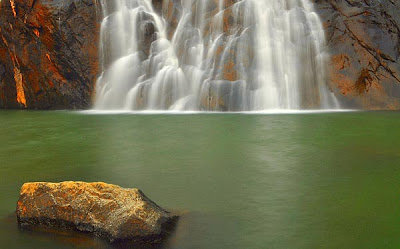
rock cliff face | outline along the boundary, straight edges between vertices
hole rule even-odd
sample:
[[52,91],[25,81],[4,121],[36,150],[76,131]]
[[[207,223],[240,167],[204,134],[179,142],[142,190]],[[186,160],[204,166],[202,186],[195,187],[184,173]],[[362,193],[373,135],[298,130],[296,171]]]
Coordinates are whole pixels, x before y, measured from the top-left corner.
[[91,95],[98,72],[98,45],[99,22],[97,18],[95,0],[1,0],[0,5],[0,108],[56,109],[63,109],[88,108],[91,103]]
[[[312,0],[315,5],[315,10],[322,20],[326,34],[328,50],[331,56],[327,66],[329,71],[328,80],[329,86],[341,103],[342,108],[348,108],[374,110],[400,110],[400,2],[392,0]],[[164,18],[169,21],[172,31],[178,18],[171,18],[171,13],[179,13],[180,7],[178,1],[164,0],[162,11]],[[224,29],[230,29],[229,15],[224,22]],[[225,6],[228,7],[238,1],[226,0]]]
[[329,85],[344,107],[364,109],[379,109],[400,110],[400,2],[393,0],[382,0],[378,1],[372,0],[314,0],[316,9],[324,24],[331,58],[329,65],[330,74],[329,79]]
[[[85,108],[90,106],[95,82],[98,75],[98,40],[100,12],[95,0],[52,1],[48,0],[1,0],[0,5],[0,108],[36,108],[40,109]],[[400,110],[400,2],[392,0],[313,0],[316,10],[324,24],[331,59],[328,65],[329,73],[328,85],[339,99],[343,108]],[[153,0],[153,5],[159,14],[163,15],[168,25],[168,36],[172,37],[177,26],[182,10],[180,0]],[[234,81],[237,72],[231,70],[235,65],[226,65],[227,69],[223,71],[230,81]],[[228,7],[237,1],[227,0],[224,6]],[[229,15],[223,29],[229,30]],[[216,5],[218,1],[208,0]]]

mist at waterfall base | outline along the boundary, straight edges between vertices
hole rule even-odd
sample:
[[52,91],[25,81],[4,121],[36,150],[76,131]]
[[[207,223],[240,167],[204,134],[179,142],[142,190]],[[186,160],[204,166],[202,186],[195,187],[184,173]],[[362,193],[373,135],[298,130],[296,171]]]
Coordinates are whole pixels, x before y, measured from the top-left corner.
[[322,25],[309,0],[244,0],[240,1],[210,0],[195,0],[179,1],[169,0],[163,1],[162,10],[156,10],[150,0],[122,0],[110,1],[100,0],[104,18],[101,27],[101,49],[102,73],[97,82],[96,93],[95,110],[123,110],[128,111],[153,110],[186,111],[245,111],[323,109],[338,109],[339,105],[335,97],[326,85],[326,61],[328,57],[325,46],[325,39]]

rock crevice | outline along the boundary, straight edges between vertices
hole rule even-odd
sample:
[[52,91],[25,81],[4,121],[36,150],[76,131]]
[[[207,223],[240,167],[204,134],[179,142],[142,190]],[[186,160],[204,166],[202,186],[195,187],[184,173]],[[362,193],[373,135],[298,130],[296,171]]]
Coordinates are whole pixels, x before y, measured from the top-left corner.
[[0,62],[4,65],[6,72],[4,76],[0,78],[0,108],[56,109],[82,109],[90,107],[92,94],[98,73],[98,43],[99,23],[96,6],[93,1],[74,0],[70,1],[29,0],[0,1]]
[[374,1],[365,0],[361,1],[319,0],[314,0],[317,11],[324,23],[328,44],[328,48],[331,55],[329,82],[330,87],[335,93],[344,107],[363,109],[379,109],[396,110],[400,109],[400,22],[400,4],[390,0]]

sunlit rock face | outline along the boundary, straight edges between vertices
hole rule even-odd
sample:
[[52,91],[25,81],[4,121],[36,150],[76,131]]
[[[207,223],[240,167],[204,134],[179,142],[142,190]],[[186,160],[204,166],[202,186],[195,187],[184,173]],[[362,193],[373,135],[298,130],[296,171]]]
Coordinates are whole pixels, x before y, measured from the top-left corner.
[[298,1],[258,0],[190,0],[186,1],[166,0],[127,0],[107,1],[101,1],[104,18],[102,22],[100,50],[103,71],[97,83],[95,109],[154,110],[190,110],[241,111],[275,109],[316,109],[339,108],[338,102],[327,86],[326,81],[325,67],[328,56],[325,52],[325,38],[322,24],[314,10],[312,3],[307,0]]
[[[29,229],[54,227],[65,228],[92,233],[97,236],[105,238],[112,242],[120,242],[125,241],[153,243],[160,241],[170,232],[176,222],[178,217],[160,207],[148,198],[138,189],[129,189],[101,182],[92,183],[80,182],[68,182],[56,183],[37,182],[33,183],[26,183],[22,186],[16,210],[19,227]],[[135,247],[141,247],[137,243]]]
[[366,109],[383,109],[396,110],[400,109],[400,8],[400,2],[391,0],[369,1],[315,0],[316,9],[323,22],[326,34],[329,50],[331,57],[328,65],[329,73],[328,81],[331,89],[335,92],[344,107]]
[[58,109],[88,108],[91,104],[91,95],[94,83],[98,74],[98,46],[99,22],[97,18],[95,1],[73,0],[69,1],[31,0],[1,0],[0,5],[0,108]]

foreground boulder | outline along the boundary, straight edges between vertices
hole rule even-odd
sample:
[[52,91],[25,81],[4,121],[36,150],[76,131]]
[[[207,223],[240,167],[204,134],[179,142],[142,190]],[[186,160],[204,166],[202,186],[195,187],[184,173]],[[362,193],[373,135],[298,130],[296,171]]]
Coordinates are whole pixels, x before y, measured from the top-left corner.
[[27,183],[22,186],[20,193],[20,197],[17,204],[17,215],[18,223],[21,228],[44,227],[58,227],[93,233],[97,236],[105,238],[112,242],[132,241],[157,243],[168,234],[168,231],[176,221],[177,217],[163,209],[149,199],[138,189],[127,189],[114,185],[103,183],[65,182],[58,183]]

